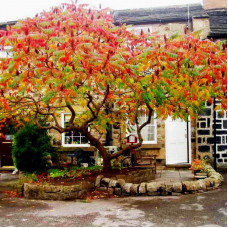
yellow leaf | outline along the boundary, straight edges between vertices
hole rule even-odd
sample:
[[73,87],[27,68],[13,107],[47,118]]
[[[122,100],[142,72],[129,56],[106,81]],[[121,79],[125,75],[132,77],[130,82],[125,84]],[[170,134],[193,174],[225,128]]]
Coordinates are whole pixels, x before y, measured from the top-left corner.
[[214,110],[216,110],[214,111],[220,110],[220,105],[217,105]]

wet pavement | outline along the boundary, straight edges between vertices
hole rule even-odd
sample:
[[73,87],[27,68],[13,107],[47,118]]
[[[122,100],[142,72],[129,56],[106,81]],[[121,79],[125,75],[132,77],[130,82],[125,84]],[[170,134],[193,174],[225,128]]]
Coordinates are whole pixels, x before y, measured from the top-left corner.
[[[138,226],[145,227],[207,227],[211,226],[218,227],[226,227],[227,223],[227,192],[226,175],[224,172],[225,183],[218,189],[202,193],[177,196],[149,197],[147,196],[104,199],[89,201],[82,201],[78,200],[70,201],[57,201],[29,200],[22,198],[11,198],[0,193],[0,226],[15,226],[26,227],[30,226],[37,227],[42,226],[53,227],[57,226],[68,227],[87,227],[91,226],[104,227]],[[173,180],[174,177],[178,178],[189,178],[191,173],[187,172],[185,174],[178,171],[167,172],[162,170],[157,177]],[[15,181],[16,176],[1,174],[0,185]]]

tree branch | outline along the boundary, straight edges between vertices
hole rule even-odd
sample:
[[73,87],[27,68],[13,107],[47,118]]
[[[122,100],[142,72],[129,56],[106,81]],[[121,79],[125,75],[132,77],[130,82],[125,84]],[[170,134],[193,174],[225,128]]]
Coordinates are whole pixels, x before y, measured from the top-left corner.
[[[121,150],[117,152],[110,155],[111,159],[115,158],[132,150],[138,148],[142,145],[143,139],[141,134],[141,130],[147,125],[151,122],[152,112],[153,114],[153,109],[147,104],[146,104],[148,111],[148,117],[146,121],[140,126],[138,126],[138,121],[137,119],[138,115],[136,115],[136,119],[137,133],[139,142],[137,144],[133,145],[129,145]],[[137,109],[139,108],[137,108],[136,111],[138,111]]]

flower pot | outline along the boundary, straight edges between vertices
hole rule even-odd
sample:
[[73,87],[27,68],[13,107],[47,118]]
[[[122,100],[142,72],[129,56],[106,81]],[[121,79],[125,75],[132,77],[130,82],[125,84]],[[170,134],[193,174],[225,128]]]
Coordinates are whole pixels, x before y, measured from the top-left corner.
[[198,180],[204,179],[207,178],[207,175],[202,175],[201,173],[197,173],[199,174],[195,175],[195,179]]
[[200,174],[200,170],[193,170],[194,175],[198,174],[199,172]]

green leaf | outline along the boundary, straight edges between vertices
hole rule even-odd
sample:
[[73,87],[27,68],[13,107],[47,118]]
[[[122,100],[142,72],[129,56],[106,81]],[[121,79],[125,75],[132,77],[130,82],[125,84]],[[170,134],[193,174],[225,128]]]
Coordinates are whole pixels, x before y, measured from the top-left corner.
[[15,63],[16,62],[12,61],[9,63],[8,70],[10,73],[13,71]]
[[52,92],[54,91],[50,92],[45,96],[42,98],[42,101],[46,103],[47,105],[49,103],[50,99],[54,97],[56,94],[56,92]]
[[187,66],[190,61],[190,58],[188,57],[186,58],[182,61],[182,64],[185,66]]
[[167,53],[169,57],[173,58],[177,58],[179,56],[175,53],[169,53],[171,52]]
[[173,40],[179,37],[180,35],[177,33],[176,33],[170,37],[170,40]]
[[120,89],[123,89],[124,87],[124,83],[122,82],[121,81],[118,85],[119,90]]
[[72,72],[72,70],[70,66],[66,66],[64,69],[64,72],[68,72],[66,73],[71,72]]

